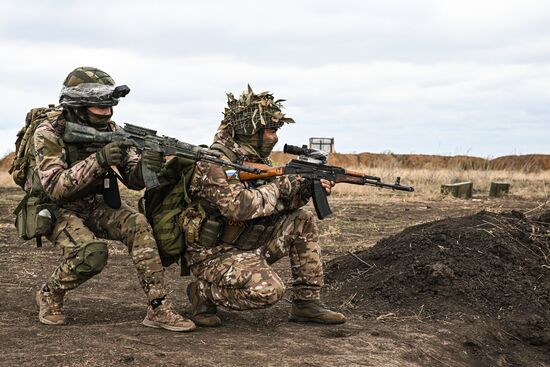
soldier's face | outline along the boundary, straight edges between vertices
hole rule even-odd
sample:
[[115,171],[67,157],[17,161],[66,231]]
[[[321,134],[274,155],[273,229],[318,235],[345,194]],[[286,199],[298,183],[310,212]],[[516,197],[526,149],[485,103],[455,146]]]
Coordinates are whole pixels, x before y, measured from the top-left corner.
[[263,139],[264,141],[277,140],[278,138],[276,129],[269,129],[265,128],[267,129],[263,129]]
[[91,106],[87,108],[89,112],[93,113],[91,114],[99,115],[103,116],[112,115],[112,107],[105,107]]

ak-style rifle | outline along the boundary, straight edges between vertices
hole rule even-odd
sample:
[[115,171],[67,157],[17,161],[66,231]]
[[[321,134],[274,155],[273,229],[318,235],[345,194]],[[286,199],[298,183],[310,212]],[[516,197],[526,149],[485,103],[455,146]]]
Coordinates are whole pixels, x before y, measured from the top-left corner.
[[321,185],[320,180],[323,179],[337,183],[344,183],[374,186],[382,188],[402,191],[413,192],[414,187],[401,185],[400,181],[400,177],[397,177],[395,183],[391,184],[382,182],[380,177],[372,176],[359,172],[350,170],[340,167],[327,165],[328,153],[314,149],[310,149],[305,146],[301,147],[285,144],[284,149],[284,153],[300,156],[296,159],[293,159],[284,166],[272,167],[261,164],[249,162],[244,162],[247,165],[264,171],[260,173],[239,172],[239,179],[244,181],[261,179],[271,177],[293,174],[299,175],[311,181],[311,191],[314,205],[318,218],[322,219],[330,215],[332,212],[329,206],[325,189]]
[[[126,123],[124,128],[117,129],[113,132],[102,132],[92,127],[70,122],[66,122],[63,138],[64,142],[73,143],[89,144],[94,143],[108,143],[114,141],[130,140],[139,151],[150,150],[161,153],[165,156],[176,156],[197,161],[201,160],[224,166],[230,166],[242,172],[255,173],[261,173],[260,169],[226,161],[220,158],[220,153],[203,147],[190,144],[168,136],[158,136],[156,130],[154,130]],[[151,189],[157,187],[159,183],[157,176],[142,162],[142,171],[144,183],[147,189]]]

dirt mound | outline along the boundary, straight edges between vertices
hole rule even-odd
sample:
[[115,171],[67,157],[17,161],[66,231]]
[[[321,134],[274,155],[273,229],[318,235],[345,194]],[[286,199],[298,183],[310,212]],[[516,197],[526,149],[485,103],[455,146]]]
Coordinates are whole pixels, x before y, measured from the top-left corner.
[[481,319],[499,323],[505,331],[517,339],[550,350],[550,212],[535,219],[528,219],[520,212],[498,214],[483,211],[474,215],[460,218],[451,218],[408,228],[396,235],[383,239],[370,249],[334,259],[327,266],[326,276],[332,292],[357,310],[381,314],[390,313],[401,316],[416,315],[438,319]]
[[[329,155],[329,164],[346,167],[366,167],[370,168],[379,167],[420,169],[422,168],[431,169],[476,169],[511,170],[529,172],[535,172],[543,170],[550,170],[550,155],[538,155],[506,156],[497,158],[490,160],[478,157],[464,156],[445,156],[414,154],[397,154],[389,153],[385,154],[369,153],[351,154],[333,153]],[[271,159],[278,165],[283,164],[296,157],[295,156],[279,152],[272,152]],[[15,153],[13,151],[0,160],[0,172],[4,172],[8,170],[14,157]]]
[[0,172],[7,172],[9,169],[15,156],[15,152],[11,152],[4,157],[0,159]]
[[[511,170],[529,172],[535,172],[543,170],[550,170],[550,155],[535,155],[505,156],[489,160],[484,158],[468,156],[446,156],[415,154],[397,154],[389,153],[385,154],[369,153],[351,154],[331,153],[329,156],[329,164],[347,167],[388,167],[392,168],[431,169],[448,169]],[[283,164],[296,157],[280,152],[273,152],[271,156],[272,160],[278,164]]]
[[550,170],[550,155],[522,155],[520,156],[505,156],[494,159],[490,161],[490,165],[491,169],[500,170],[498,169],[521,170],[527,172],[532,172],[542,170]]

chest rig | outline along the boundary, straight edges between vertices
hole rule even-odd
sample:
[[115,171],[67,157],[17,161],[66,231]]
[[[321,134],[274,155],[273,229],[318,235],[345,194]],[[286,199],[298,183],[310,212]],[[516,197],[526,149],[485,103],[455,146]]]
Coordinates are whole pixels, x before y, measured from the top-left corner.
[[[71,201],[77,199],[88,197],[91,199],[93,195],[98,194],[102,195],[106,204],[115,209],[120,208],[121,202],[117,178],[123,179],[110,168],[104,176],[99,178],[87,187],[70,198]],[[76,164],[102,149],[108,143],[98,143],[86,144],[70,143],[63,141],[65,152],[65,159],[69,169]],[[57,135],[62,139],[65,129],[65,119],[58,119],[52,123]],[[114,131],[116,127],[115,123],[111,121],[105,127],[105,131]]]
[[[204,218],[198,231],[198,235],[196,239],[201,246],[208,247],[212,247],[221,243],[232,245],[242,250],[254,250],[260,247],[271,238],[275,228],[275,224],[278,218],[277,214],[246,221],[237,221],[223,216],[216,206],[205,200],[200,200],[198,206]],[[233,162],[238,162],[242,160],[232,151],[223,145],[215,143],[210,148],[219,151]],[[267,183],[263,180],[256,181],[247,181],[244,185],[248,188],[254,188]],[[226,169],[226,175],[230,185],[239,182],[238,177],[228,174],[230,169]]]

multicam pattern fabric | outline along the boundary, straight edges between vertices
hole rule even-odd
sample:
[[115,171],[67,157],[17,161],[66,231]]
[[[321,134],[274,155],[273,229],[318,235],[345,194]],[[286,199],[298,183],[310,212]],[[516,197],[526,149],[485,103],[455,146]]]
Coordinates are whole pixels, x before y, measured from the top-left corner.
[[[89,191],[92,196],[103,183],[102,179],[107,170],[100,166],[95,153],[88,150],[98,150],[103,146],[96,146],[80,147],[79,152],[82,156],[89,154],[85,157],[81,157],[69,167],[68,163],[68,148],[59,133],[50,122],[46,121],[36,128],[34,136],[34,148],[36,152],[36,165],[42,186],[51,199],[58,201],[71,198],[84,190]],[[129,149],[124,161],[118,168],[131,189],[139,189],[144,188],[138,163],[139,157],[134,149]],[[57,123],[62,126],[64,119],[60,117]]]
[[74,270],[80,260],[77,258],[77,254],[86,246],[92,243],[106,243],[103,239],[117,240],[123,242],[127,247],[137,271],[138,277],[141,285],[150,300],[162,298],[167,294],[164,285],[164,271],[160,261],[158,250],[151,229],[144,216],[134,210],[123,203],[121,209],[112,209],[103,202],[98,195],[92,204],[84,205],[78,212],[71,210],[61,209],[54,228],[48,239],[63,250],[63,260],[53,273],[48,281],[48,286],[53,292],[66,291],[76,288],[86,280],[76,276]]
[[96,83],[104,85],[115,85],[115,81],[108,74],[101,70],[93,67],[78,67],[69,74],[64,81],[63,85],[67,87],[73,87],[80,84],[85,83]]
[[126,92],[121,94],[115,94],[115,82],[108,74],[101,70],[91,67],[79,67],[72,71],[66,78],[60,92],[59,101],[61,106],[75,108],[89,106],[98,106],[107,107],[117,105],[120,97],[124,97],[130,90],[127,86],[123,86]]
[[286,123],[294,123],[294,120],[285,116],[282,112],[282,102],[285,100],[275,100],[272,94],[268,92],[263,92],[258,94],[254,94],[249,84],[247,90],[237,100],[232,93],[227,93],[228,101],[228,107],[225,108],[224,115],[224,121],[230,125],[234,134],[252,135],[262,128],[269,128],[278,129]]
[[[270,217],[274,219],[274,230],[270,240],[255,251],[242,251],[233,245],[222,243],[209,247],[202,246],[197,242],[188,243],[186,257],[193,273],[199,280],[199,285],[203,295],[211,295],[216,304],[239,310],[267,307],[278,301],[284,292],[284,284],[270,265],[283,257],[290,256],[294,282],[292,287],[295,298],[305,300],[318,299],[323,282],[323,273],[316,225],[312,214],[299,208],[307,203],[310,196],[309,185],[302,184],[302,180],[298,179],[293,183],[299,187],[292,191],[292,197],[285,198],[280,189],[287,186],[288,177],[280,177],[272,182],[243,182],[233,179],[229,180],[222,167],[201,162],[197,166],[189,190],[191,197],[195,199],[203,199],[214,205],[225,218],[250,223]],[[270,164],[269,160],[260,159],[254,151],[240,145],[232,138],[229,126],[223,122],[213,142],[228,148],[242,159]]]
[[294,279],[292,286],[295,299],[304,300],[316,300],[320,298],[320,291],[323,284],[323,272],[320,247],[318,243],[317,229],[315,224],[313,215],[307,211],[300,209],[283,216],[277,221],[273,239],[256,251],[244,251],[232,248],[191,267],[192,273],[200,280],[199,287],[202,298],[209,297],[215,304],[238,310],[255,309],[269,307],[281,299],[285,290],[284,283],[270,265],[284,257],[289,256],[292,274]]
[[[122,241],[128,248],[138,273],[139,280],[150,300],[161,298],[165,295],[163,276],[163,270],[155,240],[151,228],[143,215],[123,204],[120,209],[113,209],[107,206],[99,193],[106,170],[98,164],[95,151],[101,148],[101,145],[95,146],[79,147],[75,150],[79,156],[76,161],[68,162],[69,151],[71,147],[63,142],[59,128],[63,123],[62,116],[54,126],[49,122],[42,123],[37,129],[34,136],[34,145],[36,152],[36,169],[45,193],[58,204],[59,210],[53,230],[48,239],[63,249],[64,260],[54,272],[47,283],[54,292],[60,292],[77,287],[86,280],[75,276],[76,256],[83,248],[92,244],[101,246],[103,238]],[[118,169],[130,188],[137,189],[143,188],[143,182],[138,163],[140,158],[134,150],[130,149]]]

